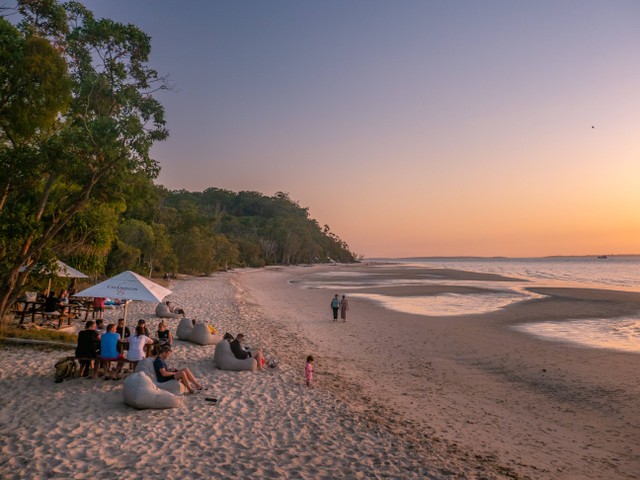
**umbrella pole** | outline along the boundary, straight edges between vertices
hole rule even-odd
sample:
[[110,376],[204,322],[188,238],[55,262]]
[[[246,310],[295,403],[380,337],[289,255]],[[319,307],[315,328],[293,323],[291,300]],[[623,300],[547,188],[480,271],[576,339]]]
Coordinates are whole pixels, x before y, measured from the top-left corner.
[[127,307],[129,300],[125,300],[125,301],[123,309],[123,321],[122,339],[124,342],[125,338],[125,333],[127,325]]

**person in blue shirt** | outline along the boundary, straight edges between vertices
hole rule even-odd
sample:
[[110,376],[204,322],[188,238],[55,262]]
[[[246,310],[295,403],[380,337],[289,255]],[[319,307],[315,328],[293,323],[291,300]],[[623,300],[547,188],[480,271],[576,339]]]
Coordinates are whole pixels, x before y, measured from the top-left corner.
[[119,374],[122,368],[122,363],[118,362],[115,370],[112,374],[111,367],[111,362],[119,360],[118,348],[117,350],[119,336],[116,332],[116,328],[115,324],[109,324],[105,333],[101,335],[101,344],[100,353],[103,366],[105,370],[105,380],[116,380],[120,379]]
[[340,301],[337,293],[335,295],[331,302],[331,306],[333,313],[333,321],[337,321],[338,317],[338,313],[340,306]]

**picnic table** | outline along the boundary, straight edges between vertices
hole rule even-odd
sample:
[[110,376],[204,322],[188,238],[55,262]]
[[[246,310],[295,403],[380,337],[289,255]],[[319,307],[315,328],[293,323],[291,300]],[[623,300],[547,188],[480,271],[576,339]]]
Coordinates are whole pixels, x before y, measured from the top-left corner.
[[15,310],[16,312],[21,314],[20,321],[19,325],[22,325],[25,319],[26,314],[29,312],[31,313],[32,323],[35,323],[35,314],[41,314],[44,306],[45,302],[36,300],[20,300],[15,302],[16,307]]
[[31,322],[35,323],[36,314],[42,316],[43,322],[54,317],[58,319],[58,328],[60,328],[65,318],[70,326],[71,320],[74,316],[79,317],[80,313],[85,311],[85,322],[91,309],[82,302],[73,302],[61,304],[58,311],[45,312],[44,309],[46,302],[38,300],[20,300],[15,302],[14,312],[21,315],[19,325],[23,324],[28,313],[31,313]]

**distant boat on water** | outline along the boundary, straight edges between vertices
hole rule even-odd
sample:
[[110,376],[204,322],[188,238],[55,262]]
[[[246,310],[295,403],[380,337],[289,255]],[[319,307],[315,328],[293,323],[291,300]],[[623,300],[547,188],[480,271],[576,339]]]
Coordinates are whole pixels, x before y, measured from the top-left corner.
[[608,258],[607,255],[600,255],[596,257],[599,259],[606,259]]

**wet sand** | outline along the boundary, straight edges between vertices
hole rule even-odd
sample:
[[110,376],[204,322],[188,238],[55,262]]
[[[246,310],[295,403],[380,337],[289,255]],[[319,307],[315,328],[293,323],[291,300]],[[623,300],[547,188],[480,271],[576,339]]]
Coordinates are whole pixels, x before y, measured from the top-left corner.
[[[640,294],[590,289],[537,287],[531,290],[548,297],[515,304],[491,313],[450,317],[421,316],[388,311],[365,299],[351,298],[347,323],[331,321],[329,305],[333,293],[350,294],[348,287],[340,291],[297,288],[314,273],[300,269],[284,269],[261,273],[238,274],[257,303],[275,313],[272,321],[285,324],[307,339],[319,360],[318,368],[337,391],[352,382],[385,420],[402,419],[416,422],[410,428],[425,435],[424,442],[445,457],[467,460],[473,465],[487,464],[492,475],[562,479],[636,478],[640,469],[640,413],[637,408],[640,385],[637,379],[640,355],[607,350],[584,348],[572,344],[546,341],[517,331],[510,326],[529,322],[600,317],[611,318],[640,313]],[[415,294],[417,289],[443,289],[447,287],[408,287],[394,287],[395,294]],[[358,280],[366,279],[367,267],[335,267],[359,273]],[[450,279],[486,279],[454,272]]]

